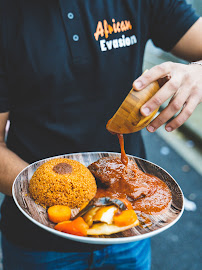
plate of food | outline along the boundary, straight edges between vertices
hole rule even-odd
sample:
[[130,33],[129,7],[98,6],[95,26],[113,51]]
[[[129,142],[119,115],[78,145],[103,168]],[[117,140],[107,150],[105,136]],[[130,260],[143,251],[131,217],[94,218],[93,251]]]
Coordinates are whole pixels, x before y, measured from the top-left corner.
[[126,243],[141,240],[159,234],[174,225],[182,215],[184,207],[183,194],[179,186],[172,176],[162,168],[155,164],[144,159],[129,155],[127,155],[127,162],[122,163],[122,158],[120,153],[108,152],[86,152],[61,155],[41,160],[29,165],[18,175],[13,183],[12,192],[15,203],[22,213],[30,220],[38,226],[60,237],[66,238],[70,240],[93,244],[115,244]]

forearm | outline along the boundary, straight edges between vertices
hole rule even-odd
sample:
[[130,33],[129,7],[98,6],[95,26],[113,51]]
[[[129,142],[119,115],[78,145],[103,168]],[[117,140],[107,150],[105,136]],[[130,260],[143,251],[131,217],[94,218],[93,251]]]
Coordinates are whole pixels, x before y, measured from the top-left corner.
[[193,61],[197,61],[202,60],[202,30],[201,32],[202,26],[202,16],[187,32],[174,47],[171,52],[175,55],[190,62]]
[[5,143],[0,143],[0,192],[1,192],[7,195],[11,196],[12,192],[12,185],[16,176],[18,175],[20,171],[24,169],[28,164],[28,163],[23,160],[13,152],[6,147]]

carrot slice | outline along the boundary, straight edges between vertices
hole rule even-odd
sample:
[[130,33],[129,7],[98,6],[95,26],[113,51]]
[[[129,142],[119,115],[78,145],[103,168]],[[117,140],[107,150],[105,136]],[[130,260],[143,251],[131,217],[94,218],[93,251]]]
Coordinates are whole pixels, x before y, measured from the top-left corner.
[[84,221],[82,217],[79,217],[72,221],[65,221],[57,224],[54,228],[59,231],[75,235],[81,236],[85,236],[87,235],[87,231],[89,227],[87,223]]
[[71,215],[71,210],[68,206],[60,205],[55,205],[48,208],[48,216],[49,220],[55,223],[59,223],[64,221],[68,221],[70,219]]
[[138,220],[138,219],[136,214],[134,210],[125,210],[119,214],[115,214],[113,219],[113,223],[118,226],[120,227],[125,226],[132,225],[130,224],[136,223],[134,222]]
[[125,198],[117,198],[121,201],[122,201],[129,210],[132,210],[133,208],[132,204]]

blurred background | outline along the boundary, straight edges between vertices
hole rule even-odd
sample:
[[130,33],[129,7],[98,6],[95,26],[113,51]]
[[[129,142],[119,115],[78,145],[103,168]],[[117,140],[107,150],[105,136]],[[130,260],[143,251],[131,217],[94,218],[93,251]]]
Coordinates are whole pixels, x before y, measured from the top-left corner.
[[[202,223],[201,219],[202,213],[202,195],[202,107],[202,102],[197,108],[194,113],[183,126],[176,131],[169,133],[165,131],[164,127],[159,128],[153,135],[143,129],[143,135],[147,153],[147,159],[162,167],[166,170],[173,176],[180,186],[185,196],[185,208],[184,213],[180,220],[172,227],[159,235],[155,236],[151,239],[152,247],[152,270],[197,270],[202,269],[202,242],[201,231]],[[144,63],[144,70],[166,61],[187,63],[153,46],[152,42],[149,41],[146,48]],[[196,10],[202,17],[202,0],[187,0]],[[0,270],[2,270],[1,260],[2,256],[0,247]],[[2,202],[3,196],[0,192],[0,203]],[[161,109],[167,105],[164,104]]]
[[[185,210],[180,220],[172,227],[159,235],[155,236],[151,238],[152,250],[152,270],[197,270],[202,269],[202,232],[201,234],[202,220],[201,218],[202,214],[202,155],[202,102],[184,125],[177,130],[170,133],[166,132],[164,127],[159,128],[154,134],[151,134],[144,129],[143,132],[144,140],[147,152],[147,159],[162,167],[166,170],[173,176],[180,186],[185,196]],[[144,70],[148,69],[157,64],[168,61],[187,63],[153,46],[152,42],[149,41],[146,48],[146,52],[144,62]],[[202,0],[187,0],[196,10],[202,17]],[[165,103],[161,109],[167,105]]]

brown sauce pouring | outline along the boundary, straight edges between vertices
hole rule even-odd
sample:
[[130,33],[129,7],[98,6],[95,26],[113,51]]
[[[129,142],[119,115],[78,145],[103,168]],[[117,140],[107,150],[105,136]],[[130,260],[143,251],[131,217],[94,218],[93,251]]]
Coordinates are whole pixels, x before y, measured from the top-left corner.
[[[170,205],[172,200],[172,196],[170,191],[167,185],[161,180],[157,177],[143,172],[139,169],[135,162],[130,161],[127,156],[125,152],[124,145],[124,141],[123,134],[117,134],[121,150],[121,164],[116,164],[116,170],[114,170],[114,164],[111,165],[110,162],[106,162],[105,172],[108,177],[113,179],[110,184],[107,188],[99,187],[97,192],[96,197],[101,197],[108,196],[112,198],[121,198],[129,200],[132,204],[135,211],[153,215],[161,214],[167,210]],[[131,190],[134,190],[133,194]]]
[[124,141],[123,134],[117,134],[118,137],[121,150],[121,159],[122,163],[126,166],[128,165],[128,158],[125,152],[124,143]]

